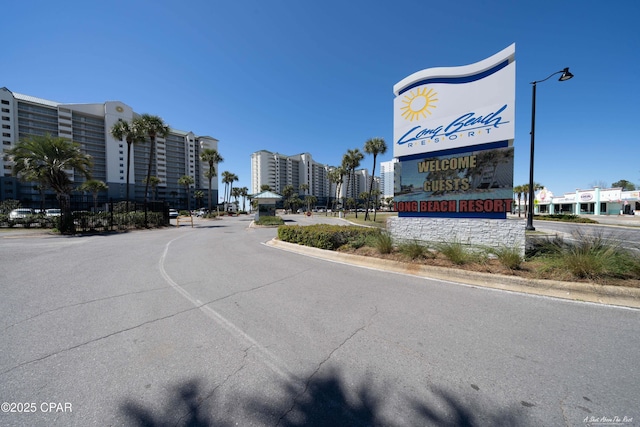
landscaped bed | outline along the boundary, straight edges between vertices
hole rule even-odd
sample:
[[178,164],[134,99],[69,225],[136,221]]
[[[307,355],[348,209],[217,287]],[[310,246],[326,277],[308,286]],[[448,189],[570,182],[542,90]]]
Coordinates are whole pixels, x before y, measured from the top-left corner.
[[325,249],[410,263],[453,268],[488,273],[518,276],[523,278],[584,282],[632,287],[640,287],[640,254],[620,247],[616,242],[597,236],[576,234],[572,243],[556,237],[538,239],[535,245],[523,258],[518,251],[510,248],[497,249],[467,246],[457,242],[427,244],[417,241],[395,242],[384,230],[354,226],[311,225],[307,226],[279,226],[278,237],[282,241]]

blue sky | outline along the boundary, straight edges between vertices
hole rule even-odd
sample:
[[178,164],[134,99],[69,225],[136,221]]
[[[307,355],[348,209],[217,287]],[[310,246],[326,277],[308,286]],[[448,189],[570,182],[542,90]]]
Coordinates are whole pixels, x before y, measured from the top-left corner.
[[[412,73],[427,68],[467,65],[481,60],[516,42],[516,124],[514,185],[528,183],[531,116],[531,83],[569,66],[575,78],[559,83],[556,77],[537,85],[535,179],[557,195],[624,179],[640,185],[640,144],[634,124],[640,119],[640,4],[637,0],[515,1],[503,0],[440,2],[421,0],[390,1],[334,0],[209,0],[45,1],[22,0],[3,3],[1,86],[17,92],[65,103],[93,103],[119,99],[137,112],[159,115],[172,127],[220,139],[219,150],[225,161],[219,166],[240,176],[236,185],[250,187],[250,153],[263,149],[290,155],[309,151],[317,162],[338,166],[346,149],[359,148],[371,137],[384,137],[390,150],[378,160],[391,160],[393,149],[393,85]],[[372,158],[367,155],[361,165],[371,171]]]

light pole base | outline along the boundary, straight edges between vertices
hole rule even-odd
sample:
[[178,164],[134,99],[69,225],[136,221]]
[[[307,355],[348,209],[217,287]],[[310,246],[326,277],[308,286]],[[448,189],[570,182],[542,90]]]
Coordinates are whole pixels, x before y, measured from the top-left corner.
[[534,226],[530,225],[527,225],[525,228],[526,231],[534,231],[536,230]]

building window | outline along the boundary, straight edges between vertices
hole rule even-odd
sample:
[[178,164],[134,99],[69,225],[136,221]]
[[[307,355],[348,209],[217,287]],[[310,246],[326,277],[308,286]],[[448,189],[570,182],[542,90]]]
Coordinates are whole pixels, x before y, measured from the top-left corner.
[[10,125],[7,125],[3,124],[2,127],[4,129],[9,129],[11,128]]
[[3,133],[3,137],[11,137],[11,134],[9,133]]
[[5,100],[2,100],[1,103],[7,105],[11,104],[8,102],[10,101]]
[[8,113],[11,111],[7,108],[2,108],[1,112],[2,111],[4,113]]
[[2,120],[5,121],[10,121],[10,117],[6,116],[2,116]]

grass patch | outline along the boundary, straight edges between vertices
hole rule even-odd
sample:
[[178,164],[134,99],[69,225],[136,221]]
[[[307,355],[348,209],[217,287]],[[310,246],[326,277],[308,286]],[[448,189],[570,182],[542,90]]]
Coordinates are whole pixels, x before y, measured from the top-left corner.
[[549,215],[534,215],[533,219],[538,220],[553,221],[566,222],[579,223],[583,223],[598,224],[598,222],[589,218],[580,217],[580,216],[572,214],[553,214]]
[[375,221],[373,220],[374,216],[374,212],[370,212],[369,214],[370,220],[365,221],[365,212],[359,212],[357,218],[355,217],[355,213],[347,213],[344,218],[350,222],[354,223],[354,224],[370,226],[384,229],[386,226],[386,222],[387,218],[397,216],[397,212],[377,212],[375,216]]
[[519,270],[524,262],[524,258],[521,254],[520,250],[516,248],[508,248],[504,247],[506,248],[493,249],[492,248],[490,252],[495,255],[501,264],[510,270]]
[[280,226],[284,224],[284,220],[281,218],[277,216],[260,216],[259,219],[255,221],[256,226],[257,225],[264,226]]
[[374,247],[381,254],[390,254],[394,248],[393,244],[393,240],[389,233],[384,232],[380,232],[372,237],[370,241],[372,247]]
[[430,247],[425,242],[409,241],[395,244],[390,234],[377,228],[353,226],[322,225],[310,226],[282,226],[278,228],[278,237],[284,241],[331,250],[337,250],[360,255],[416,264],[461,269],[471,271],[519,276],[524,278],[587,282],[610,285],[640,287],[640,255],[620,247],[616,242],[596,236],[578,234],[571,241],[560,238],[537,238],[533,247],[524,257],[518,248],[489,248],[473,247],[457,241],[437,244]]
[[420,259],[425,258],[434,258],[435,256],[429,249],[429,248],[416,240],[402,243],[398,246],[398,251],[412,260]]
[[573,278],[601,281],[613,278],[630,279],[638,279],[640,275],[640,257],[621,247],[617,241],[605,238],[600,234],[587,234],[575,230],[572,234],[573,239],[569,242],[561,238],[557,238],[543,242],[534,252],[533,257],[543,260],[548,270],[566,270]]
[[471,257],[469,251],[458,241],[451,242],[446,242],[438,244],[436,247],[436,250],[453,263],[457,265],[462,265],[471,262]]

